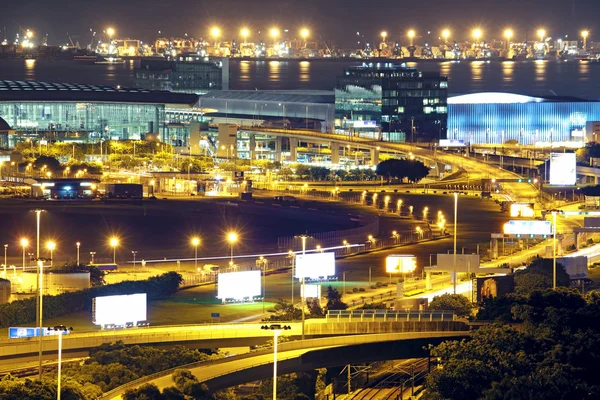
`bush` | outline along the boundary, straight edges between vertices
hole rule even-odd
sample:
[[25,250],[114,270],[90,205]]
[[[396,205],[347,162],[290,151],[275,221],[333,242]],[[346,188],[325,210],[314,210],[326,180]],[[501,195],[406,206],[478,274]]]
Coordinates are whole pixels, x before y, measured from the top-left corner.
[[463,295],[457,294],[444,294],[439,296],[435,296],[429,304],[429,309],[434,310],[441,310],[454,311],[457,316],[469,316],[473,307],[471,303],[468,298]]
[[[43,313],[44,318],[53,318],[67,314],[83,311],[91,311],[92,305],[92,299],[99,296],[120,295],[139,293],[147,293],[148,300],[155,300],[164,298],[176,292],[182,280],[181,276],[173,271],[159,276],[150,278],[144,281],[126,281],[110,285],[93,287],[89,289],[66,293],[54,296],[44,296],[44,304]],[[36,317],[36,298],[31,298],[0,305],[0,327],[5,328],[34,322]]]

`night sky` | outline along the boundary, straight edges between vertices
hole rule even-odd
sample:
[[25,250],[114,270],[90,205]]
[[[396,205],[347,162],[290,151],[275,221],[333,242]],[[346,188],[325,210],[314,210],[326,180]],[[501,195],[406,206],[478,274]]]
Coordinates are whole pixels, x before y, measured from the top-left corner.
[[302,24],[310,27],[314,37],[319,36],[341,46],[349,46],[356,43],[356,32],[360,31],[370,41],[374,41],[382,29],[388,30],[391,40],[399,38],[409,28],[415,28],[419,34],[427,35],[427,30],[431,31],[432,40],[436,38],[443,26],[451,27],[455,39],[465,39],[473,26],[481,26],[484,31],[484,38],[500,37],[504,26],[514,27],[516,38],[534,38],[536,28],[543,26],[550,36],[576,35],[583,27],[591,30],[590,40],[595,40],[595,30],[600,38],[600,0],[328,0],[91,0],[22,0],[5,2],[0,9],[0,30],[5,28],[11,41],[19,28],[32,28],[39,41],[40,34],[49,33],[49,44],[61,44],[67,41],[66,31],[83,44],[90,42],[89,28],[100,32],[109,25],[117,30],[119,39],[126,36],[147,40],[155,38],[160,30],[166,36],[206,36],[212,24],[221,26],[226,40],[236,38],[242,24],[251,27],[255,41],[258,29],[264,32],[273,25],[296,32]]

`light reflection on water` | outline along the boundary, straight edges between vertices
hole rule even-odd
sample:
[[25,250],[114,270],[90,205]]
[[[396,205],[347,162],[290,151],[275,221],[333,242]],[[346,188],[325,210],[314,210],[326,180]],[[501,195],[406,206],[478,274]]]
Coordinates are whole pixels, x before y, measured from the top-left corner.
[[[503,91],[534,95],[546,95],[552,91],[558,95],[582,97],[592,99],[600,99],[600,63],[572,61],[565,62],[555,61],[508,61],[472,62],[463,60],[442,62],[411,62],[406,65],[424,71],[436,71],[448,77],[450,94],[454,94],[487,91]],[[238,60],[230,60],[231,88],[243,90],[313,89],[318,90],[332,90],[335,85],[336,77],[342,75],[345,67],[362,64],[361,60],[340,60],[280,61],[270,60],[260,61]],[[0,79],[13,80],[36,80],[50,82],[65,82],[133,86],[133,63],[117,65],[105,64],[100,65],[86,64],[64,60],[34,60],[11,59],[0,62]]]
[[309,82],[310,82],[311,77],[310,76],[310,69],[311,63],[308,61],[301,61],[300,64],[299,80],[304,83]]
[[269,81],[275,83],[276,83],[280,82],[281,78],[281,66],[282,62],[278,61],[270,61],[268,65],[269,65]]
[[25,62],[25,80],[36,80],[35,68],[36,60],[34,59],[26,59]]

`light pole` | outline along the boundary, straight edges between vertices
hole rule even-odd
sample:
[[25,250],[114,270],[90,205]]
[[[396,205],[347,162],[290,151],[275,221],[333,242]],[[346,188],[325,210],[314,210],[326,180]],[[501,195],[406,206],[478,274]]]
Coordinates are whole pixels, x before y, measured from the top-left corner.
[[43,337],[43,333],[42,329],[43,325],[43,260],[38,258],[37,260],[38,268],[38,289],[39,289],[38,293],[39,303],[38,301],[39,331],[39,348],[38,361],[39,367],[38,378],[41,382],[42,378],[42,369]]
[[196,237],[192,238],[191,242],[194,247],[195,251],[195,269],[197,272],[198,264],[197,265],[198,258],[198,247],[200,243],[200,238]]
[[7,263],[7,252],[8,244],[5,244],[4,247],[4,274],[6,277]]
[[227,240],[230,244],[230,262],[233,266],[233,248],[238,239],[238,235],[234,232],[229,232],[227,236]]
[[80,264],[80,247],[81,243],[79,242],[76,243],[77,251],[77,266],[81,265]]
[[589,31],[587,30],[583,30],[581,33],[581,35],[583,39],[583,50],[585,51],[587,48],[587,39],[589,35]]
[[61,378],[62,356],[62,338],[63,334],[68,333],[74,329],[72,327],[68,328],[63,325],[52,327],[48,327],[47,330],[50,331],[56,331],[58,338],[58,359],[57,382],[57,400],[61,400]]
[[96,253],[97,252],[90,252],[91,260],[90,265],[93,265],[94,263],[94,257]]
[[453,275],[454,273],[453,282],[453,292],[456,296],[456,294],[457,282],[456,284],[457,276],[456,270],[457,266],[456,263],[457,241],[457,207],[458,193],[454,191],[454,241],[453,264]]
[[[301,295],[302,303],[301,307],[302,321],[302,340],[304,340],[305,336],[305,315],[304,311],[305,305],[305,279],[304,274],[302,274],[301,281]],[[302,255],[305,256],[306,252],[306,241],[309,237],[309,236],[305,234],[299,236],[302,242]]]
[[113,264],[116,264],[116,249],[119,244],[119,242],[118,238],[114,237],[113,236],[110,240],[110,244],[113,249]]
[[36,236],[37,241],[36,254],[36,258],[40,259],[40,221],[41,213],[45,210],[39,209],[33,210],[36,214],[37,238]]
[[292,267],[291,282],[291,286],[292,290],[291,297],[292,310],[294,310],[294,285],[295,265],[295,260],[296,254],[291,250],[289,250],[288,253],[292,261]]
[[556,233],[557,227],[557,211],[552,211],[553,221],[553,289],[555,290],[557,285],[556,266],[556,237],[557,231]]
[[131,253],[132,251],[133,259],[133,265],[134,277],[136,277],[136,259],[137,251],[133,251],[132,249]]
[[277,356],[278,338],[283,330],[289,330],[292,328],[289,326],[283,326],[279,324],[274,324],[269,326],[265,325],[266,326],[261,326],[261,329],[268,330],[272,330],[274,334],[273,346],[274,350],[273,383],[273,395],[272,393],[273,400],[277,400]]
[[410,29],[407,34],[410,40],[410,45],[412,48],[413,44],[413,40],[416,34],[414,30]]
[[53,264],[53,253],[56,248],[56,243],[52,241],[48,241],[46,245],[47,248],[50,252],[50,265],[52,268]]
[[22,238],[20,242],[20,243],[22,247],[23,263],[22,268],[24,272],[25,270],[25,253],[26,249],[29,244],[29,243],[28,239],[24,238]]

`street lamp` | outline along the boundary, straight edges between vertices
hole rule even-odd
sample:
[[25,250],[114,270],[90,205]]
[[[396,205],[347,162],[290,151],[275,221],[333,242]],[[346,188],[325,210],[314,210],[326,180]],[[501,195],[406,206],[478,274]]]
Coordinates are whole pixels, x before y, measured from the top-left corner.
[[133,251],[132,249],[133,261],[133,265],[134,277],[136,280],[136,256],[138,252],[139,251]]
[[388,35],[387,31],[382,31],[380,35],[381,35],[382,39],[382,42],[385,43],[386,41],[386,39]]
[[[68,328],[63,325],[59,325],[61,326],[49,327],[46,329],[49,331],[56,331],[58,338],[58,360],[57,383],[57,400],[61,400],[61,378],[62,356],[62,338],[63,334],[68,333],[74,329],[72,327]],[[40,336],[42,336],[41,333],[40,331]]]
[[5,244],[4,247],[4,274],[6,277],[7,263],[7,252],[8,244]]
[[237,233],[233,232],[229,232],[227,236],[227,240],[230,244],[231,253],[230,263],[233,264],[233,250],[234,244],[238,241],[238,237]]
[[278,337],[282,331],[291,329],[292,327],[278,324],[272,324],[274,325],[266,326],[268,325],[261,326],[261,329],[266,330],[272,330],[274,334],[273,345],[274,352],[273,381],[273,392],[272,396],[273,400],[277,400],[277,357]]
[[477,42],[478,44],[482,35],[482,30],[479,28],[475,28],[472,33],[473,36]]
[[81,265],[80,264],[80,247],[81,243],[80,242],[76,242],[77,252],[77,266]]
[[453,272],[454,276],[453,283],[453,292],[456,296],[457,279],[457,275],[456,270],[457,266],[456,264],[457,242],[457,211],[458,193],[454,191],[454,233],[454,237],[453,268]]
[[537,34],[540,40],[540,42],[544,42],[545,36],[546,38],[546,33],[545,29],[538,29],[537,32]]
[[215,41],[219,38],[221,34],[221,30],[220,28],[215,26],[216,27],[212,27],[210,33],[211,35]]
[[29,242],[27,238],[22,238],[20,241],[21,247],[22,245],[23,257],[23,264],[22,266],[24,272],[25,270],[25,251],[29,244]]
[[556,233],[557,227],[557,211],[553,209],[552,213],[553,219],[553,289],[555,290],[557,285],[556,272],[556,239],[557,231]]
[[52,268],[53,262],[53,253],[56,248],[56,243],[52,241],[48,241],[46,245],[47,248],[50,252],[50,265]]
[[198,265],[197,267],[198,251],[198,247],[200,243],[200,238],[198,237],[194,237],[191,241],[192,246],[194,246],[195,252],[195,268],[197,272]]
[[119,244],[119,239],[116,237],[112,237],[110,240],[110,245],[113,249],[113,264],[116,264],[116,249]]
[[508,28],[504,30],[504,36],[506,40],[506,50],[508,50],[510,46],[510,42],[514,34],[513,30],[510,28]]
[[450,30],[446,28],[442,32],[442,37],[444,38],[444,42],[447,43],[450,36]]
[[587,39],[589,35],[589,31],[588,30],[584,30],[580,32],[583,39],[583,50],[585,51],[587,48]]
[[410,41],[410,46],[413,46],[413,40],[416,34],[414,30],[413,31],[412,29],[407,32],[407,36],[409,37]]
[[302,28],[300,32],[300,35],[305,42],[305,48],[306,46],[306,41],[310,35],[310,33],[309,29],[306,28]]
[[397,231],[393,230],[395,231],[392,231],[392,236],[395,240],[395,244],[398,244],[399,235]]
[[94,263],[94,257],[96,253],[97,252],[92,251],[91,253],[90,251],[91,262],[90,260],[90,265],[93,265]]
[[291,284],[292,289],[291,298],[292,310],[294,310],[294,287],[295,263],[296,253],[289,249],[288,253],[288,257],[291,258],[292,265]]
[[280,32],[278,28],[271,28],[270,31],[270,35],[273,39],[275,41],[277,40],[280,34]]
[[243,28],[240,30],[240,34],[243,39],[243,43],[246,43],[246,41],[249,36],[250,32],[248,28]]

